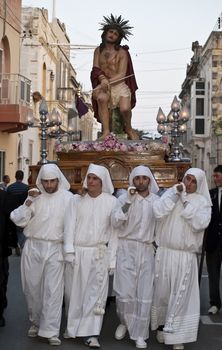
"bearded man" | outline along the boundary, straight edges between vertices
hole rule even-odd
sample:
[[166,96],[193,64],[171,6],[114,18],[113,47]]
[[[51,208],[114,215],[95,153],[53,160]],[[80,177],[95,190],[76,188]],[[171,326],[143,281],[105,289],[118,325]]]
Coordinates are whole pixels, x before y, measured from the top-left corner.
[[47,338],[50,345],[56,346],[61,344],[59,337],[60,326],[62,311],[62,307],[64,284],[63,240],[65,212],[68,210],[69,204],[73,196],[69,191],[70,185],[56,164],[45,164],[40,169],[36,182],[37,190],[30,190],[29,195],[24,204],[11,212],[10,217],[13,222],[17,225],[24,228],[24,233],[27,238],[22,252],[21,265],[21,274],[23,291],[25,295],[28,307],[29,318],[32,324],[28,332],[28,337],[37,337],[37,335]]
[[[129,178],[129,182],[130,186],[127,192],[120,196],[111,217],[113,226],[118,230],[118,246],[117,253],[116,270],[114,274],[114,290],[116,295],[117,313],[120,320],[120,324],[115,333],[115,338],[119,340],[123,339],[128,331],[130,338],[135,341],[137,348],[146,348],[147,344],[145,340],[149,338],[149,332],[150,314],[153,291],[154,269],[154,247],[153,245],[155,229],[155,219],[153,211],[153,206],[155,201],[160,200],[156,193],[159,189],[155,179],[148,167],[144,166],[137,166],[132,171]],[[130,187],[135,185],[135,188]]]
[[91,79],[93,90],[92,100],[95,116],[102,125],[102,139],[106,137],[110,132],[110,116],[112,109],[118,107],[123,118],[125,131],[131,140],[139,139],[137,133],[132,129],[131,122],[132,115],[131,110],[136,104],[135,92],[137,87],[130,55],[128,51],[128,46],[121,46],[120,43],[123,38],[127,40],[129,35],[132,35],[130,31],[132,27],[128,25],[128,21],[125,21],[122,16],[116,17],[111,14],[109,18],[104,16],[104,22],[101,23],[103,32],[102,37],[102,43],[95,49],[93,63],[93,67],[91,73]]

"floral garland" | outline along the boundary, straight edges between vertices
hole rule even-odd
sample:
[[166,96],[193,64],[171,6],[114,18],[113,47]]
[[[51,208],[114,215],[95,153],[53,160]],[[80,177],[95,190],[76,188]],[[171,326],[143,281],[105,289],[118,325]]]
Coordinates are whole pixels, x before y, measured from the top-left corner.
[[115,134],[111,133],[106,136],[104,140],[99,140],[92,142],[75,142],[71,144],[66,144],[66,145],[59,143],[55,145],[56,152],[61,152],[66,151],[64,152],[76,151],[80,152],[89,151],[94,151],[98,152],[103,151],[112,151],[117,152],[115,151],[128,152],[144,152],[151,151],[157,154],[164,153],[167,147],[159,142],[151,142],[153,143],[142,141],[137,142],[133,141],[128,141],[118,140]]

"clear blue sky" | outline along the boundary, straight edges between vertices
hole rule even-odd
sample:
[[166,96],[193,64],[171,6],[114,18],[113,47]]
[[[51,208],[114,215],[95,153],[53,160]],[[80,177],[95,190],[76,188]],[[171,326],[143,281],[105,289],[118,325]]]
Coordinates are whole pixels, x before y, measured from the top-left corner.
[[[159,105],[167,115],[174,96],[179,94],[181,86],[186,74],[186,67],[192,56],[191,46],[193,41],[198,41],[203,46],[222,11],[222,0],[210,0],[139,0],[135,1],[125,0],[113,0],[108,2],[103,0],[87,0],[83,1],[65,0],[56,0],[56,17],[65,23],[68,35],[72,44],[99,45],[101,33],[99,27],[104,15],[121,15],[128,20],[133,27],[133,36],[129,37],[129,42],[123,41],[121,43],[129,45],[139,88],[137,95],[137,105],[133,111],[133,126],[139,129],[156,130],[156,117]],[[83,85],[83,89],[87,91],[91,89],[89,76],[92,64],[93,50],[84,51],[80,50],[71,52],[72,58],[72,63],[77,72],[77,80]],[[53,0],[22,0],[23,6],[43,7],[49,9],[49,18],[51,20]]]

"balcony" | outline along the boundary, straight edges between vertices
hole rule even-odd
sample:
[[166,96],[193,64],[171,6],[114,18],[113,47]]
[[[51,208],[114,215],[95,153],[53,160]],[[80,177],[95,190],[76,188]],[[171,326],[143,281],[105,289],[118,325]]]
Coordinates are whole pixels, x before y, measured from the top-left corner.
[[73,87],[60,87],[58,88],[57,89],[57,99],[61,102],[59,103],[68,104],[72,104],[75,99],[75,95],[76,91]]
[[27,129],[27,116],[30,109],[30,93],[31,81],[20,74],[15,74],[5,73],[0,75],[0,131],[12,133],[22,131]]

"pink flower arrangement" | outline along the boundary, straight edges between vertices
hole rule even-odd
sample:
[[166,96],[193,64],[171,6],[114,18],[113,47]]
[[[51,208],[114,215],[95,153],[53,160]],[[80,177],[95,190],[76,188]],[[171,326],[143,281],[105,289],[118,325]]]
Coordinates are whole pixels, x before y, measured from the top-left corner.
[[103,142],[102,142],[104,147],[106,148],[104,149],[110,149],[112,150],[119,149],[120,145],[119,141],[118,140],[114,134],[112,133],[110,133],[110,134],[106,136]]
[[143,152],[144,150],[144,148],[142,144],[136,144],[135,146],[135,150],[138,152]]
[[119,147],[120,151],[127,152],[128,150],[128,148],[126,144],[122,143],[120,145],[120,149]]
[[152,143],[143,141],[133,141],[125,140],[127,141],[118,140],[114,133],[110,133],[104,140],[100,140],[87,142],[81,141],[75,142],[72,144],[67,144],[65,145],[60,143],[56,145],[56,152],[61,152],[65,151],[69,152],[71,151],[86,152],[97,151],[95,152],[107,151],[134,152],[138,152],[140,153],[149,151],[163,152],[166,147],[162,144],[155,142]]

